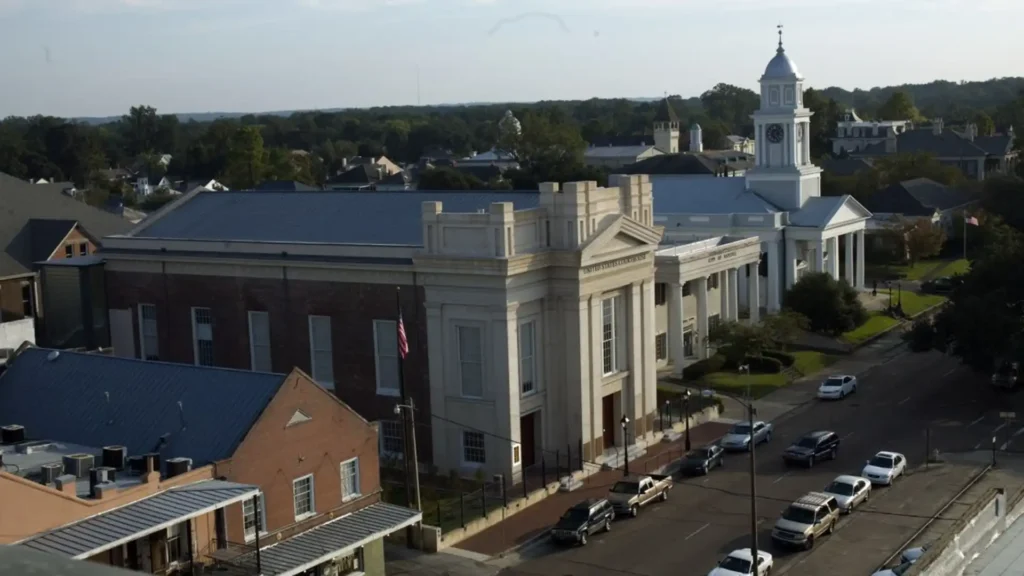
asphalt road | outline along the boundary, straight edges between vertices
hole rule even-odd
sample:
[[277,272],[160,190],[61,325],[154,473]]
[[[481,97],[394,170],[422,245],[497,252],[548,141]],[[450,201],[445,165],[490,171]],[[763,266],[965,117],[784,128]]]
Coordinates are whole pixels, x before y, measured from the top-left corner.
[[[960,366],[956,360],[933,352],[900,356],[860,377],[859,393],[839,402],[813,402],[777,422],[772,442],[757,449],[759,547],[776,554],[776,569],[795,563],[806,553],[776,550],[770,539],[771,526],[788,503],[807,492],[820,489],[839,473],[859,473],[865,460],[881,449],[905,453],[912,468],[922,464],[928,449],[955,452],[990,447],[994,429],[1000,444],[1012,436],[1016,427],[999,420],[999,410],[1009,410],[1024,397],[993,393],[985,379]],[[710,571],[721,557],[734,549],[750,546],[749,466],[746,453],[729,457],[723,469],[713,471],[709,477],[681,480],[672,491],[669,502],[648,506],[637,519],[617,520],[611,533],[594,536],[586,547],[556,549],[545,542],[524,553],[524,561],[501,572],[508,576],[703,575]],[[811,469],[788,469],[780,458],[785,447],[804,433],[819,428],[838,432],[842,439],[838,460],[817,464]],[[881,487],[873,500],[885,492]]]

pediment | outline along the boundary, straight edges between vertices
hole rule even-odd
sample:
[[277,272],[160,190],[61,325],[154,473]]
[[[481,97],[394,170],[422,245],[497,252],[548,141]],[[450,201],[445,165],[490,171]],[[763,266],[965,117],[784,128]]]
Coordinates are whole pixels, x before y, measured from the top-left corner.
[[581,262],[586,263],[602,260],[610,256],[631,254],[656,248],[660,240],[661,235],[658,230],[638,223],[624,216],[620,215],[603,230],[591,238],[581,251]]
[[844,223],[860,221],[871,217],[872,213],[851,196],[845,198],[845,201],[838,206],[831,216],[825,227],[844,224]]

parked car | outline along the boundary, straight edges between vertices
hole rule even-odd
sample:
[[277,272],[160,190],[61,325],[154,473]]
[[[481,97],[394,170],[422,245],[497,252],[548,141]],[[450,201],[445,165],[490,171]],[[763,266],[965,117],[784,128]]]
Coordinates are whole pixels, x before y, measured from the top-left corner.
[[909,548],[902,553],[900,559],[900,563],[913,563],[920,559],[923,554],[928,551],[931,545],[930,544],[926,544],[920,547]]
[[902,454],[888,451],[880,451],[872,458],[868,460],[862,472],[862,476],[868,479],[875,485],[891,485],[897,478],[905,473],[906,465],[906,458]]
[[716,467],[720,467],[724,465],[724,456],[725,452],[723,448],[717,445],[708,445],[692,450],[684,455],[680,465],[680,470],[685,474],[691,474],[706,475],[712,469]]
[[857,377],[849,375],[833,375],[825,379],[821,384],[817,392],[818,399],[843,399],[848,395],[857,392]]
[[640,508],[652,502],[668,500],[668,491],[674,486],[671,476],[663,475],[649,475],[645,476],[635,476],[618,481],[612,488],[608,498],[617,514],[628,514],[632,517],[637,517]]
[[806,434],[786,449],[783,454],[783,458],[786,464],[801,464],[810,468],[818,461],[825,459],[834,460],[837,456],[840,443],[840,438],[836,432],[821,430]]
[[923,292],[935,294],[948,294],[952,292],[954,288],[963,282],[962,278],[956,277],[940,277],[922,283],[921,288]]
[[1016,387],[1018,383],[1019,369],[1019,363],[1014,361],[1005,361],[1000,363],[998,367],[993,374],[991,378],[992,385],[999,388],[1012,389]]
[[754,572],[753,557],[750,548],[744,548],[732,552],[720,561],[716,567],[707,576],[767,576],[771,571],[773,564],[773,555],[758,549],[757,572]]
[[772,436],[773,429],[771,424],[761,421],[754,422],[752,429],[748,422],[742,422],[734,424],[730,430],[719,442],[720,446],[729,451],[744,451],[750,449],[752,438],[754,445],[770,441]]
[[904,562],[894,567],[875,572],[872,576],[901,576],[909,570],[913,563],[911,562]]
[[559,544],[577,543],[581,545],[586,545],[588,536],[599,531],[610,531],[612,522],[615,517],[615,512],[610,502],[606,499],[589,499],[579,503],[570,508],[563,514],[550,533],[552,540]]
[[865,478],[849,475],[841,475],[832,481],[823,491],[825,493],[835,498],[841,509],[844,513],[849,513],[853,511],[856,506],[869,500],[872,486],[871,482]]
[[774,542],[782,546],[795,547],[801,547],[808,550],[812,548],[817,538],[833,533],[840,514],[840,508],[835,498],[827,494],[819,492],[811,492],[792,503],[784,510],[774,527],[772,533],[772,538]]

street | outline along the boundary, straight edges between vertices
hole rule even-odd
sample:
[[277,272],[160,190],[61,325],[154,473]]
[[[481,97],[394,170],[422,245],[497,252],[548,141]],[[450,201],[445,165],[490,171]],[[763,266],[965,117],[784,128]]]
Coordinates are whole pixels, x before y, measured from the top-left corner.
[[[999,446],[1011,444],[1020,432],[999,418],[999,410],[1011,410],[1016,397],[993,391],[984,378],[959,365],[958,360],[933,353],[902,355],[860,377],[858,393],[840,402],[812,402],[776,422],[772,443],[759,447],[757,454],[758,546],[776,554],[775,572],[780,573],[807,553],[778,551],[769,538],[773,522],[789,502],[809,491],[821,489],[839,473],[859,473],[866,459],[881,449],[905,453],[911,469],[923,464],[927,451],[956,452],[990,448],[994,432]],[[672,492],[669,501],[643,509],[639,518],[616,521],[611,532],[593,537],[587,547],[555,549],[546,541],[520,553],[521,562],[502,571],[505,575],[619,575],[706,574],[730,550],[750,546],[749,456],[737,453],[728,458],[724,469],[713,471],[708,477],[681,480]],[[811,469],[788,469],[781,460],[781,452],[802,434],[817,429],[835,430],[842,438],[838,460],[817,464]],[[894,491],[893,498],[885,498],[886,488],[876,488],[870,509],[855,513],[865,515],[858,523],[868,523],[867,514],[897,514],[902,496]],[[948,499],[957,491],[951,486],[929,487],[928,497],[938,501]],[[879,556],[869,561],[881,562],[889,553],[876,547],[863,552]],[[924,524],[924,517],[910,522]],[[891,542],[894,549],[902,542]]]

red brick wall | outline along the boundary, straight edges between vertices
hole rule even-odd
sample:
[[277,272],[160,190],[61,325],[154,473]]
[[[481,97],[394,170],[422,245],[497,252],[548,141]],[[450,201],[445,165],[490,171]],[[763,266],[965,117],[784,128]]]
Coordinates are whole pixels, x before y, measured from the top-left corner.
[[[71,232],[60,246],[56,246],[51,260],[63,259],[67,257],[66,248],[71,246],[72,252],[72,257],[78,257],[83,255],[94,254],[96,247],[76,226]],[[85,246],[86,254],[81,254],[82,246]]]
[[[295,366],[311,374],[308,322],[308,315],[323,315],[332,317],[332,340],[336,394],[367,420],[394,419],[395,397],[377,395],[373,332],[373,319],[396,319],[396,300],[394,287],[384,285],[202,276],[115,272],[107,271],[108,303],[111,309],[133,309],[136,349],[138,345],[138,303],[152,304],[157,307],[160,360],[193,363],[191,307],[209,307],[213,318],[214,359],[217,366],[250,369],[248,310],[269,312],[272,362],[274,372],[287,373]],[[430,414],[424,294],[422,289],[409,286],[401,289],[403,313],[410,350],[405,362],[405,382],[421,414]],[[429,432],[430,419],[419,416],[417,420],[419,459],[430,463],[432,454]]]
[[[286,530],[285,536],[331,518],[353,511],[379,501],[379,470],[376,429],[348,407],[331,399],[309,379],[296,372],[287,379],[279,392],[244,439],[230,460],[217,465],[216,474],[225,476],[232,481],[260,486],[264,494],[268,532]],[[292,481],[308,474],[314,475],[314,505],[318,516],[295,525]],[[340,464],[355,457],[359,459],[361,497],[342,503]],[[244,542],[241,508],[228,510],[228,539],[233,542]],[[302,423],[285,427],[298,409],[312,419]]]

